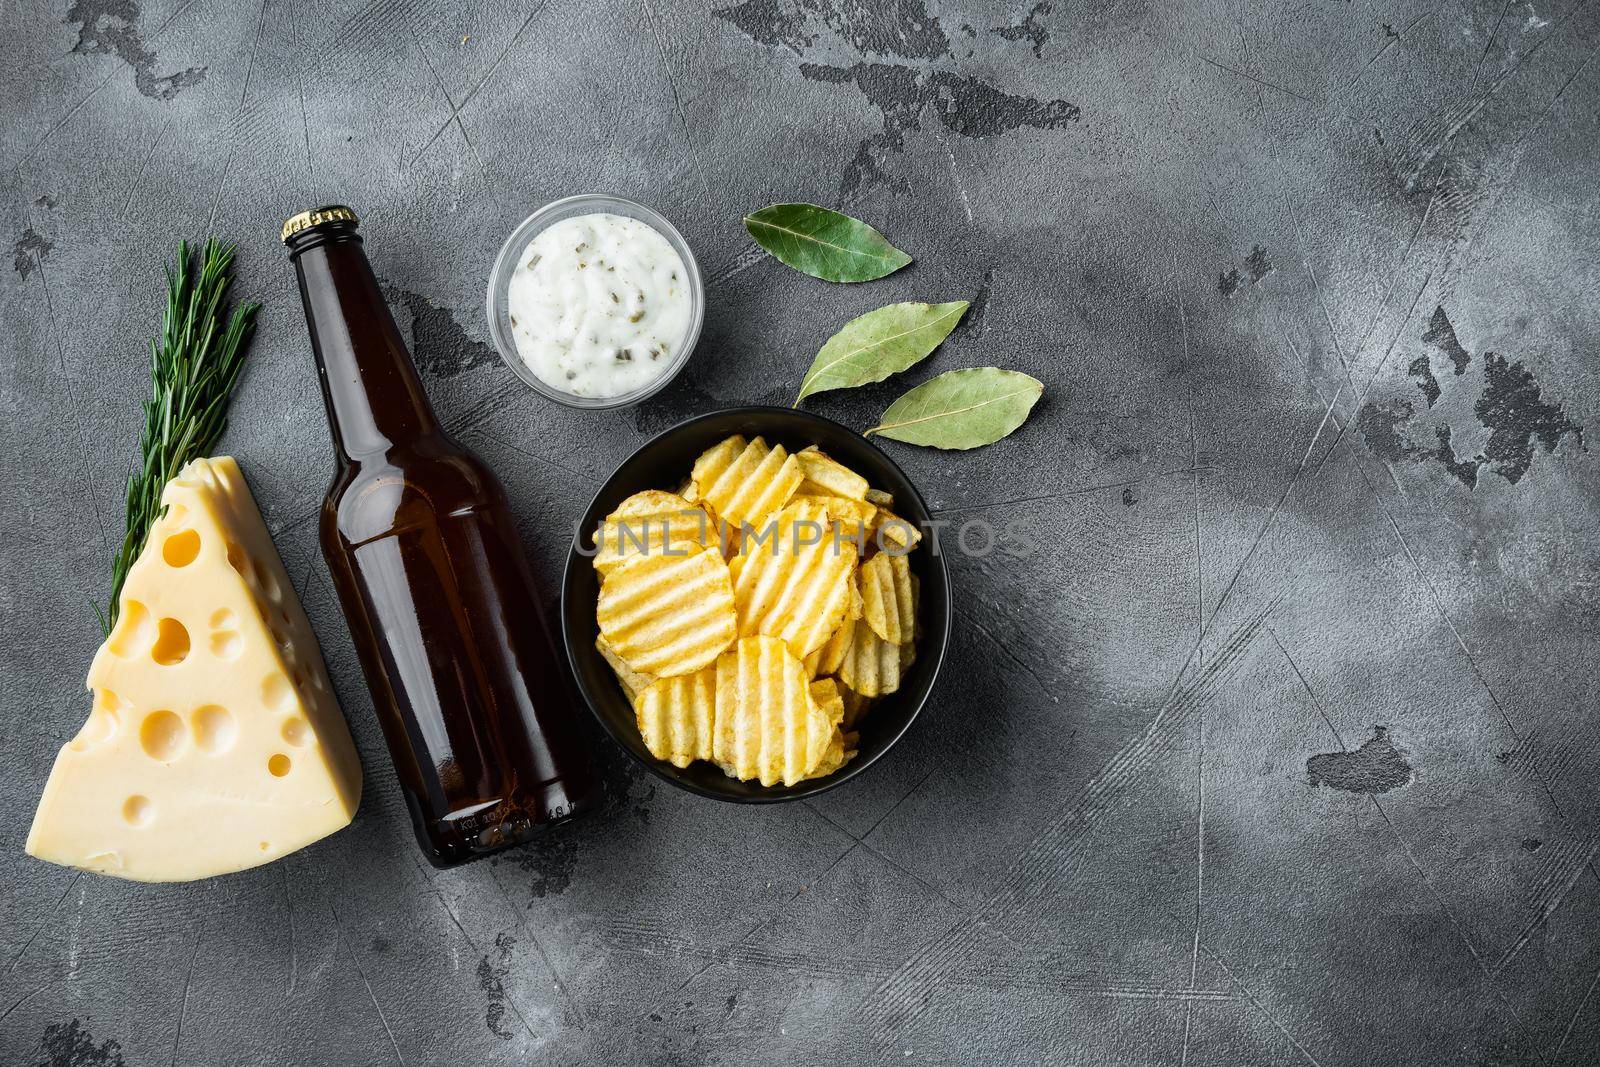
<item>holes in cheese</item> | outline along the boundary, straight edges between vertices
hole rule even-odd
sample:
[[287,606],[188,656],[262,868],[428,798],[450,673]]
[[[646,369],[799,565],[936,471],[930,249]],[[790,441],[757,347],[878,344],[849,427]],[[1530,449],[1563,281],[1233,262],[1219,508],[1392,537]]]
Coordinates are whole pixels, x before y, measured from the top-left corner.
[[162,547],[163,558],[168,565],[174,568],[183,568],[192,563],[198,556],[201,546],[200,534],[193,530],[185,530],[165,538]]
[[94,692],[94,701],[89,718],[69,745],[76,751],[83,751],[110,741],[120,730],[124,719],[132,710],[132,705],[110,690],[98,687]]
[[153,822],[155,815],[155,808],[152,802],[145,796],[136,794],[128,797],[124,802],[121,811],[122,817],[130,826],[141,827],[146,826]]
[[146,716],[141,724],[139,734],[141,747],[150,758],[163,762],[170,762],[183,751],[186,733],[182,721],[176,714],[168,710],[158,710]]
[[271,674],[262,682],[262,699],[267,706],[277,711],[288,711],[293,709],[295,702],[295,691],[280,670]]
[[152,646],[156,639],[156,628],[148,610],[142,602],[130,598],[121,606],[117,623],[105,646],[115,655],[125,659],[131,659],[141,654]]
[[213,655],[226,660],[235,660],[243,653],[244,641],[237,629],[237,618],[231,610],[224,608],[213,613],[208,623],[212,631],[210,638],[210,647]]
[[177,619],[163,616],[157,625],[157,636],[150,650],[151,657],[155,662],[164,666],[173,666],[183,662],[187,657],[191,647],[188,629]]
[[239,728],[236,718],[230,710],[220,705],[211,704],[197,709],[191,719],[191,727],[197,747],[209,755],[219,755],[231,749],[237,740]]
[[227,459],[198,460],[164,488],[164,512],[127,574],[116,628],[95,658],[87,679],[95,701],[78,735],[61,747],[26,841],[29,854],[48,861],[141,881],[179,881],[242,871],[296,851],[350,823],[362,793],[359,761],[327,682],[320,651],[237,465]]
[[283,721],[280,730],[280,734],[285,741],[293,746],[300,747],[306,745],[311,738],[305,720],[297,716],[291,716]]

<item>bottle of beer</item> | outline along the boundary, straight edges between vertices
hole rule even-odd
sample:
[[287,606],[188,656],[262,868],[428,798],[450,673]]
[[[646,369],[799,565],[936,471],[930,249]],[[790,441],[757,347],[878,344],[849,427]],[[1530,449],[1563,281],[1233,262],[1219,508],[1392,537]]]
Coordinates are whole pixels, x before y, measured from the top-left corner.
[[576,723],[577,697],[547,629],[503,488],[484,463],[445,432],[434,414],[363,250],[356,215],[346,206],[329,206],[296,215],[281,232],[295,266],[339,467],[321,511],[320,539],[422,848],[434,866],[448,867],[520,842],[597,801],[598,785]]

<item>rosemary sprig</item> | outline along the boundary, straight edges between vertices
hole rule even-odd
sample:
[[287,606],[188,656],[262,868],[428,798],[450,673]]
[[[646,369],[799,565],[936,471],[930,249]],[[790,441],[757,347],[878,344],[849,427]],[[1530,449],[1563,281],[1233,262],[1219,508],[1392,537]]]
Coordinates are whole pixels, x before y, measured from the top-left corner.
[[175,268],[167,268],[167,300],[160,339],[151,339],[152,394],[144,407],[145,423],[141,437],[139,459],[127,485],[125,535],[115,559],[108,615],[101,621],[107,633],[116,622],[121,588],[162,508],[160,501],[164,485],[189,461],[208,455],[226,426],[227,412],[260,304],[248,302],[233,309],[222,329],[234,248],[211,237],[204,246],[198,278],[194,274],[189,244],[181,241]]

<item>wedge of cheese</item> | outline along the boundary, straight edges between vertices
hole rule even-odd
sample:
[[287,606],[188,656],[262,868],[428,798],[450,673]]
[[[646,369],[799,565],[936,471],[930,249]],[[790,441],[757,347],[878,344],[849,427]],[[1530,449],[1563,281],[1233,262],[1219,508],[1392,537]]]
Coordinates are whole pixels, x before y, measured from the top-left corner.
[[350,824],[361,794],[361,768],[345,721],[332,694],[317,642],[236,462],[223,457],[192,461],[163,489],[164,516],[156,522],[122,589],[117,624],[94,658],[86,683],[94,696],[89,718],[77,735],[60,750],[36,812],[25,849],[36,858],[139,881],[187,881],[250,868],[293,852]]

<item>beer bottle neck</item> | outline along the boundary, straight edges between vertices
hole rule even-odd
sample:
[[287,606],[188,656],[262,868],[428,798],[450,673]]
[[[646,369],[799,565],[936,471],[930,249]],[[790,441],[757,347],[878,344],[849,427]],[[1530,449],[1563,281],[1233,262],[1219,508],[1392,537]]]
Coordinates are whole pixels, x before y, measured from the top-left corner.
[[381,454],[394,447],[438,432],[439,428],[412,361],[364,253],[360,237],[350,228],[339,227],[329,234],[299,235],[291,247],[334,444],[345,461]]

